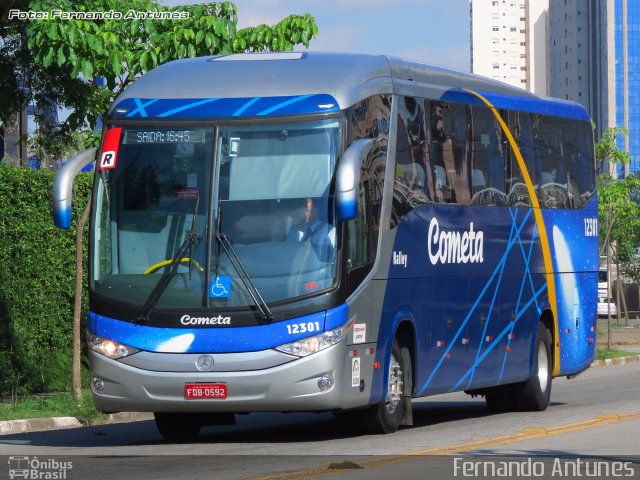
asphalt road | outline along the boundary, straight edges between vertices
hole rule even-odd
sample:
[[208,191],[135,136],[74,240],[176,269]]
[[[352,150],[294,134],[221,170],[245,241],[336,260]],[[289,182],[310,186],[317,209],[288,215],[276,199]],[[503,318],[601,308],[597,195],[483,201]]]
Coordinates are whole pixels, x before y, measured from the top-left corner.
[[[529,463],[520,467],[532,468],[531,462],[547,462],[546,474],[550,474],[557,458],[591,458],[593,465],[568,465],[569,473],[585,473],[585,467],[606,468],[596,462],[636,462],[625,466],[636,470],[621,470],[622,476],[640,479],[640,362],[617,366],[593,368],[573,380],[556,379],[553,385],[551,406],[546,412],[489,414],[482,399],[473,399],[463,394],[440,395],[414,402],[414,426],[390,435],[360,435],[345,420],[328,414],[253,414],[239,417],[237,426],[205,427],[194,443],[164,443],[151,421],[2,436],[0,440],[0,455],[37,457],[42,461],[49,459],[68,460],[74,462],[65,479],[138,477],[142,479],[181,478],[197,479],[276,478],[281,480],[330,476],[334,478],[392,478],[401,473],[402,478],[466,478],[460,463],[455,470],[455,457],[475,455],[510,455]],[[0,478],[8,478],[8,473],[0,457]],[[500,457],[483,457],[495,462]],[[469,472],[478,473],[471,464]]]

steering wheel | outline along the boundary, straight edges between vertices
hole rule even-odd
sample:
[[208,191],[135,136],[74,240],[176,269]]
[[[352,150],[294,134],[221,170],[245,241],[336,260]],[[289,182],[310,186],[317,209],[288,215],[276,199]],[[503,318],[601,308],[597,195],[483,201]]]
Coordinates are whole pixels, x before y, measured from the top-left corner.
[[[143,273],[146,274],[150,274],[154,273],[158,270],[167,266],[171,264],[173,261],[172,259],[168,259],[157,263],[147,268]],[[182,257],[177,263],[193,263],[199,271],[203,272],[204,268],[196,261],[188,257]]]

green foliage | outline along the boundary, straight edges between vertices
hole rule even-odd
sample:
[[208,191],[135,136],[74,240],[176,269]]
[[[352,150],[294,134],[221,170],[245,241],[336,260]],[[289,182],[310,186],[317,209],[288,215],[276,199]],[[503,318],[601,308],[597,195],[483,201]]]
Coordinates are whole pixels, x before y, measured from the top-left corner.
[[[53,172],[11,167],[0,167],[0,256],[3,260],[0,264],[0,394],[69,390],[71,378],[72,322],[75,280],[75,228],[66,231],[57,229],[53,224],[49,207],[54,176]],[[91,175],[83,174],[77,177],[75,197],[78,201],[78,208],[83,208],[89,196]]]
[[[13,21],[6,25],[0,24],[0,82],[0,118],[6,118],[23,104],[34,102],[41,108],[46,108],[48,98],[73,111],[57,131],[38,129],[37,140],[49,154],[59,159],[63,149],[74,141],[73,132],[83,129],[93,130],[99,118],[104,115],[119,93],[136,78],[161,64],[177,59],[252,51],[287,51],[298,45],[308,46],[311,39],[317,36],[318,30],[312,15],[289,15],[273,26],[264,25],[237,30],[237,7],[229,1],[166,8],[153,0],[93,0],[82,2],[74,0],[29,0],[28,8],[35,11],[90,12],[119,12],[123,18],[94,20],[64,19],[59,18],[26,22]],[[32,97],[27,99],[17,85],[15,72],[24,72],[28,79]],[[147,13],[182,16],[178,19],[136,18]],[[106,79],[106,85],[97,87],[97,78]],[[22,31],[26,32],[27,44],[20,39]]]
[[250,27],[240,30],[232,42],[233,52],[251,51],[257,52],[272,51],[292,51],[294,45],[302,44],[308,48],[309,41],[317,36],[318,30],[313,17],[309,13],[302,16],[291,15],[282,20],[276,25],[272,27],[263,24],[256,27]]
[[628,130],[618,127],[609,127],[603,134],[601,140],[595,144],[595,154],[597,163],[598,171],[603,162],[607,162],[619,165],[623,165],[629,163],[631,160],[630,154],[617,148],[616,140],[619,135],[629,135]]
[[[613,251],[613,261],[618,264],[621,272],[630,278],[640,282],[640,264],[635,254],[640,244],[640,205],[638,201],[640,197],[640,179],[634,176],[629,176],[623,179],[615,179],[607,174],[601,174],[598,179],[599,218],[600,238],[603,244],[603,253],[610,246]],[[628,135],[628,131],[617,127],[607,129],[602,138],[595,146],[596,156],[597,161],[601,163],[605,161],[620,165],[630,162],[630,155],[626,152],[619,150],[616,144],[616,136],[621,135]]]
[[640,233],[640,206],[632,199],[640,193],[640,180],[634,176],[630,176],[623,179],[613,179],[607,175],[598,178],[599,215],[602,240],[606,240],[608,234],[610,242],[616,241],[619,247],[630,241],[634,244],[638,244],[638,233]]
[[0,403],[0,421],[22,419],[67,416],[71,416],[75,417],[82,423],[86,425],[102,423],[107,419],[107,416],[96,411],[91,400],[91,394],[88,389],[83,392],[81,403],[77,402],[72,394],[68,393],[61,393],[43,396],[29,396],[25,398],[14,398],[10,401],[6,403]]
[[626,351],[615,349],[610,349],[602,347],[598,347],[596,353],[596,360],[603,360],[613,358],[619,358],[629,356],[633,354]]

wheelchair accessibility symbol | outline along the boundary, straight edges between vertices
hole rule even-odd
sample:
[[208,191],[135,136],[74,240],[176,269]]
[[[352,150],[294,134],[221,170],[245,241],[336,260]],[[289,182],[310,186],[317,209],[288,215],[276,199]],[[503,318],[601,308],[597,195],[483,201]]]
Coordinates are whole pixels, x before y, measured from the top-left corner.
[[231,276],[219,276],[211,280],[209,288],[209,298],[229,298],[231,294]]

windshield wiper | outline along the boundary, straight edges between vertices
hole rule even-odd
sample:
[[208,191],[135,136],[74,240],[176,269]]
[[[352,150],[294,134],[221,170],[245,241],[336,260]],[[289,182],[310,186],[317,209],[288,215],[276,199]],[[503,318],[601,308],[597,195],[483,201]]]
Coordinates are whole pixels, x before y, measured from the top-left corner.
[[150,293],[141,311],[134,319],[134,323],[147,323],[149,320],[149,313],[154,307],[174,276],[185,252],[189,249],[189,275],[191,275],[191,268],[193,261],[192,257],[193,251],[193,247],[198,239],[196,231],[196,220],[199,203],[199,195],[196,200],[196,205],[194,211],[191,228],[187,233],[183,242],[174,256],[172,257],[171,262],[165,269],[162,275]]
[[229,239],[226,234],[221,233],[216,235],[216,238],[227,254],[232,264],[238,273],[249,293],[255,305],[265,320],[270,322],[273,321],[273,315],[268,306],[261,295],[254,282],[246,270]]

